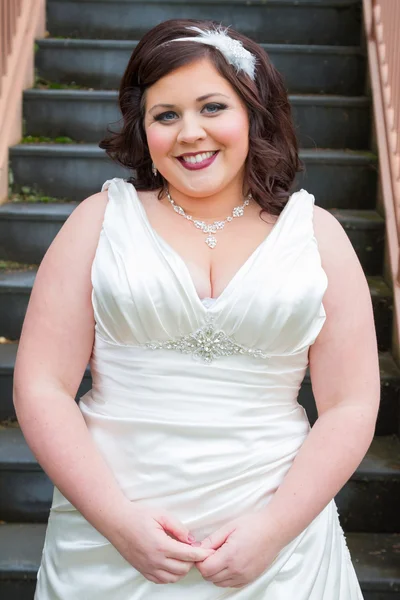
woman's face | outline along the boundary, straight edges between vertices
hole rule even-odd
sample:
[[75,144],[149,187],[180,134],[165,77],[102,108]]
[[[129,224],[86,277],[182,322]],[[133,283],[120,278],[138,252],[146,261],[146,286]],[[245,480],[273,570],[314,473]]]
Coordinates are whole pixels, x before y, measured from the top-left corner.
[[[171,192],[175,188],[182,194],[194,197],[206,197],[220,192],[228,186],[241,191],[244,171],[244,165],[248,152],[249,124],[247,108],[229,82],[221,76],[209,60],[203,59],[177,69],[159,80],[147,90],[145,101],[145,116],[144,123],[150,155],[158,170],[168,182]],[[201,153],[216,153],[213,157],[197,156]],[[192,162],[185,163],[185,158]],[[193,160],[200,161],[193,165]]]

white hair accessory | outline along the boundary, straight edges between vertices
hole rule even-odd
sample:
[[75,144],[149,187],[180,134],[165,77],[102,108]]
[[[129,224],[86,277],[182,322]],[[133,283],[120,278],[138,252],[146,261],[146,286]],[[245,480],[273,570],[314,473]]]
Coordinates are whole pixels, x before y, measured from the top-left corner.
[[177,38],[169,41],[193,41],[202,43],[213,46],[219,50],[224,56],[228,62],[236,68],[237,72],[241,70],[248,74],[250,78],[254,81],[255,75],[256,58],[251,52],[244,48],[242,42],[232,38],[227,35],[228,27],[224,29],[221,25],[213,30],[203,30],[195,26],[185,27],[198,32],[200,36],[192,37]]

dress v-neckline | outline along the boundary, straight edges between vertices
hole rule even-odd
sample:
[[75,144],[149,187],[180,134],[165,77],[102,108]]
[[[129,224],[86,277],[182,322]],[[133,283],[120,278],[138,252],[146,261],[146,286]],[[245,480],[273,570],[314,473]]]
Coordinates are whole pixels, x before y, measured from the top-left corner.
[[154,228],[151,224],[146,211],[139,197],[135,188],[132,184],[128,183],[132,190],[132,195],[138,207],[140,214],[145,225],[151,236],[158,246],[162,245],[174,258],[180,265],[185,275],[190,287],[190,291],[196,303],[201,309],[203,313],[209,313],[218,308],[225,298],[234,287],[238,279],[245,274],[246,269],[249,271],[256,258],[276,234],[278,229],[288,211],[291,200],[296,192],[292,193],[269,233],[264,238],[234,274],[220,294],[214,298],[209,298],[214,301],[210,306],[206,306],[198,294],[190,271],[185,261],[182,257]]

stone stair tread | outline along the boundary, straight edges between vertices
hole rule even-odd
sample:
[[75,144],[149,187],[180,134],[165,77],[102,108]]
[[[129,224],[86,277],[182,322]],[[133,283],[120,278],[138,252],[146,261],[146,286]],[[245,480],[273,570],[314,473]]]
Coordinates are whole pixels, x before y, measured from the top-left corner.
[[[400,441],[397,436],[393,435],[387,436],[375,436],[368,451],[362,462],[353,475],[351,479],[357,481],[390,479],[400,481]],[[18,427],[4,427],[0,429],[0,470],[41,470],[41,468],[26,442],[21,429]]]
[[[364,591],[400,591],[400,534],[381,534],[347,533],[346,538],[357,574]],[[0,580],[35,579],[40,562],[47,524],[20,523],[6,524],[0,525]]]
[[55,220],[60,221],[65,221],[69,216],[77,205],[76,202],[61,202],[7,202],[1,205],[0,206],[0,219],[27,220],[35,220],[39,219],[43,221],[51,221]]
[[112,0],[113,9],[110,14],[110,2],[106,0],[94,4],[89,0],[60,0],[48,2],[48,29],[54,35],[72,37],[122,39],[128,38],[130,32],[133,37],[139,37],[159,22],[174,18],[211,19],[233,27],[258,42],[268,39],[279,42],[315,43],[360,43],[359,4],[352,0],[299,0],[258,0],[254,1],[242,0],[193,0],[189,3],[185,0],[175,0],[171,3],[166,0]]
[[[106,90],[52,89],[42,89],[32,88],[24,91],[24,98],[33,100],[50,99],[60,101],[72,99],[79,101],[94,100],[106,100],[114,102],[118,101],[118,90]],[[352,96],[328,94],[289,94],[289,100],[293,103],[304,105],[333,106],[350,107],[358,106],[363,107],[370,105],[370,99],[366,96]]]
[[[13,156],[43,156],[56,155],[70,157],[88,156],[97,157],[106,156],[105,151],[100,148],[95,144],[87,143],[71,143],[65,144],[44,142],[38,143],[16,144],[10,148],[10,155]],[[300,158],[305,159],[309,162],[326,162],[336,164],[360,164],[364,165],[377,163],[377,158],[373,153],[357,150],[349,150],[317,148],[311,149],[300,149]]]
[[31,270],[24,270],[12,272],[0,272],[0,291],[4,293],[9,292],[20,291],[24,291],[30,293],[34,282],[37,271],[37,269],[33,269]]
[[46,524],[16,523],[9,524],[0,524],[0,579],[14,579],[35,578],[39,565],[45,536]]
[[[70,47],[68,48],[105,49],[125,49],[132,50],[138,44],[139,40],[92,39],[78,38],[53,38],[49,37],[36,40],[39,49],[42,48],[60,49]],[[358,46],[342,46],[328,45],[306,44],[292,44],[278,43],[274,44],[266,43],[260,43],[260,46],[269,53],[274,50],[278,50],[283,53],[318,54],[328,54],[341,55],[354,54],[363,56],[363,50]]]
[[[32,287],[33,285],[37,270],[33,269],[31,270],[10,272],[6,273],[0,273],[0,292],[14,291],[17,289],[23,290],[28,292]],[[392,297],[392,290],[381,276],[367,276],[366,278],[368,282],[371,294],[389,298]]]
[[[0,291],[5,291],[12,290],[15,288],[28,288],[33,285],[37,270],[33,269],[31,270],[23,270],[12,272],[0,272]],[[378,294],[383,296],[392,297],[392,291],[382,276],[366,276],[370,288],[371,294]]]
[[[36,220],[51,221],[53,220],[62,221],[68,218],[78,204],[77,202],[6,202],[0,206],[0,220],[6,219],[21,220]],[[335,209],[327,209],[334,214],[340,221],[365,229],[374,229],[378,226],[384,225],[385,220],[376,210],[360,209]]]
[[[391,353],[392,352],[378,352],[379,360],[381,381],[396,380],[400,380],[400,369],[396,363]],[[0,375],[4,375],[10,373],[14,369],[16,357],[18,349],[18,341],[14,341],[9,343],[0,344]],[[304,379],[309,379],[309,370],[308,368]],[[89,367],[87,367],[87,376],[90,372]]]
[[360,533],[348,533],[346,536],[347,542],[358,577],[364,592],[371,591],[382,591],[395,592],[400,591],[400,534]]

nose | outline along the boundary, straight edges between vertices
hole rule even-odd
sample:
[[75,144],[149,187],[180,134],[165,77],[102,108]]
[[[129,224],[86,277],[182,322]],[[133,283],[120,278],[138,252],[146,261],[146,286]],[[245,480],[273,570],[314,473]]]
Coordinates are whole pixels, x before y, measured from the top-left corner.
[[181,127],[177,136],[177,141],[183,143],[192,144],[198,140],[206,139],[207,135],[199,119],[195,117],[191,116],[187,116],[181,120]]

